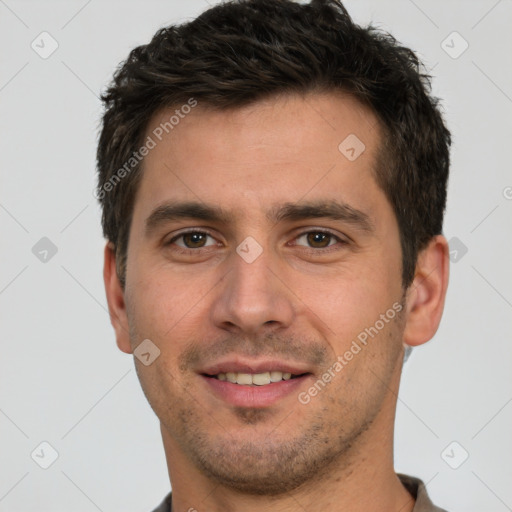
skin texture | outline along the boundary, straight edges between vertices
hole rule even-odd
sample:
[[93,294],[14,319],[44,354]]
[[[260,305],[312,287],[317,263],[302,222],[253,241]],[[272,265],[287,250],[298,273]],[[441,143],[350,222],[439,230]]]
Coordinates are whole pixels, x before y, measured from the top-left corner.
[[[448,278],[447,242],[437,235],[419,256],[415,279],[407,291],[402,289],[400,240],[397,223],[390,204],[374,179],[374,162],[380,138],[379,124],[372,112],[347,95],[314,92],[306,96],[289,95],[272,98],[229,111],[215,111],[198,105],[147,155],[134,207],[128,250],[126,287],[123,292],[115,271],[115,259],[111,244],[106,245],[104,277],[109,308],[119,348],[129,354],[146,338],[160,349],[160,356],[148,367],[135,358],[138,375],[146,397],[159,418],[172,487],[174,511],[298,510],[411,511],[415,502],[401,485],[393,470],[393,428],[404,343],[414,346],[428,341],[435,334],[441,317]],[[266,357],[291,362],[310,373],[297,390],[268,407],[234,406],[215,395],[200,374],[205,367],[227,356],[258,360]],[[285,203],[342,201],[366,215],[369,230],[346,219],[315,218],[269,221],[266,212]],[[165,203],[185,200],[223,207],[230,215],[222,222],[190,218],[161,222],[148,233],[144,224],[155,208]],[[401,305],[403,310],[388,321],[308,404],[298,401],[298,393],[307,391],[351,346],[361,332],[373,325],[394,306]],[[364,153],[350,162],[337,147],[351,133],[365,144]],[[261,255],[249,264],[235,250],[250,235],[262,249]],[[207,233],[195,246],[188,237],[169,241],[192,227]],[[156,113],[148,128],[148,134],[174,111],[170,109]],[[315,241],[317,231],[330,231],[333,237]],[[183,254],[187,241],[192,249]]]

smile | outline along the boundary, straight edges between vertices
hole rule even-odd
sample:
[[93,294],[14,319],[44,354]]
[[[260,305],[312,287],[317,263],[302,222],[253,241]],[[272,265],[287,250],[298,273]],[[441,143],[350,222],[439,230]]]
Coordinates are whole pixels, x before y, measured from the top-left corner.
[[295,397],[312,377],[312,373],[292,374],[290,372],[272,371],[258,373],[224,372],[212,375],[202,374],[201,376],[208,390],[215,396],[223,402],[233,406],[245,408],[264,408],[272,406],[291,396]]
[[300,375],[294,375],[288,372],[276,371],[270,371],[252,374],[250,373],[234,372],[220,373],[212,377],[216,378],[221,381],[226,381],[234,384],[262,386],[277,382],[284,380],[286,381],[299,376]]

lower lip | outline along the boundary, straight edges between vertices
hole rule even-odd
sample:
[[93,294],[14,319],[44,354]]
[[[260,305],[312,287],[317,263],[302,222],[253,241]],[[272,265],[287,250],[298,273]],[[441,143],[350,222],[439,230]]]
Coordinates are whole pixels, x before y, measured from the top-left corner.
[[307,374],[302,376],[287,380],[283,380],[265,385],[260,386],[254,385],[241,385],[219,380],[217,378],[201,375],[202,378],[214,393],[222,399],[232,405],[239,407],[258,408],[262,408],[270,406],[289,395],[295,392],[297,394],[299,389],[310,375]]

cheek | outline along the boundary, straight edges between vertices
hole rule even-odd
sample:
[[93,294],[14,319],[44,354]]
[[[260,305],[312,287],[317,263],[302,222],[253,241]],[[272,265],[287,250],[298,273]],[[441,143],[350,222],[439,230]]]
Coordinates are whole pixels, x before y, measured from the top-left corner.
[[196,315],[196,310],[201,307],[201,300],[211,287],[204,279],[182,276],[168,268],[157,268],[151,270],[141,264],[138,269],[145,269],[131,275],[130,288],[133,292],[130,296],[134,305],[132,309],[137,325],[143,326],[149,330],[158,332],[162,334],[176,327],[190,316]]
[[339,351],[362,331],[371,326],[401,298],[400,289],[399,274],[396,268],[389,269],[388,262],[381,259],[370,265],[366,265],[356,268],[355,266],[348,271],[344,269],[326,276],[315,275],[314,278],[297,276],[294,285],[294,291],[302,300],[305,305],[302,309],[304,314],[310,317],[312,324],[320,327],[328,340],[332,340],[332,346],[337,345]]
[[[178,358],[189,346],[198,340],[211,338],[211,329],[207,321],[211,300],[208,294],[216,282],[197,277],[184,277],[167,269],[150,272],[146,269],[143,276],[141,271],[137,280],[131,280],[130,306],[128,318],[130,325],[132,347],[135,348],[143,339],[149,339],[159,348],[160,354],[157,360],[162,371],[171,371],[178,374]],[[153,378],[165,378],[165,375],[157,375]],[[184,378],[180,373],[179,378]]]

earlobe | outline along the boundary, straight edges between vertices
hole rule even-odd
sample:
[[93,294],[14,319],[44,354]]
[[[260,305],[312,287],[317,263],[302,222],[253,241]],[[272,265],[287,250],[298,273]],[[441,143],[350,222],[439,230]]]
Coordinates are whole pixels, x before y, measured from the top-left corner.
[[104,268],[103,272],[104,282],[110,317],[112,325],[115,331],[117,345],[121,351],[130,354],[133,352],[130,343],[129,330],[124,293],[118,278],[116,270],[116,264],[115,249],[113,243],[109,241],[106,245],[104,251]]
[[444,236],[436,235],[429,243],[426,248],[422,250],[418,256],[415,277],[407,292],[406,311],[406,323],[404,333],[404,343],[409,346],[417,346],[430,340],[437,331],[442,316],[447,288],[449,272],[449,253],[448,244]]

